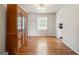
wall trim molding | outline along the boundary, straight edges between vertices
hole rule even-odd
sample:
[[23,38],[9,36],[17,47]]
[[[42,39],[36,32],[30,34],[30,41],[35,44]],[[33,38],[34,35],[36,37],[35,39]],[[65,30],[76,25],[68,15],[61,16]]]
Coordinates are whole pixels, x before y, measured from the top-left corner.
[[79,52],[77,51],[73,48],[69,46],[66,42],[62,40],[63,43],[72,50],[77,54],[79,55]]

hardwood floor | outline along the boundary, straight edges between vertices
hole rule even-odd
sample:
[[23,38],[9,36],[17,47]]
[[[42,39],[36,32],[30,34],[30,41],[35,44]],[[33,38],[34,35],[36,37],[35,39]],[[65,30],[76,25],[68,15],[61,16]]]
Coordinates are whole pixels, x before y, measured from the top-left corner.
[[59,40],[54,37],[29,37],[28,41],[24,44],[24,45],[17,53],[17,55],[76,55],[76,53],[74,52],[62,43],[61,40]]

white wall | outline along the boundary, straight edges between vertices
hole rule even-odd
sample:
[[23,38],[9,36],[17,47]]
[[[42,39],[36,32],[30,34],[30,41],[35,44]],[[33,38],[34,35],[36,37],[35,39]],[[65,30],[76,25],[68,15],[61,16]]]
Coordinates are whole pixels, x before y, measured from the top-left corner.
[[5,33],[6,29],[6,18],[5,20],[6,17],[5,12],[6,14],[5,7],[5,6],[0,4],[0,52],[5,52],[5,35],[6,31]]
[[[49,13],[44,14],[42,13],[43,14],[39,13],[30,13],[28,16],[28,35],[31,36],[55,36],[56,35],[55,31],[56,33],[55,29],[56,25],[55,27],[55,14]],[[38,31],[37,28],[37,17],[41,17],[42,16],[46,16],[48,18],[47,22],[48,20],[47,30],[45,31],[46,30]]]
[[59,21],[63,23],[63,27],[64,27],[61,33],[63,37],[63,42],[65,43],[70,47],[76,52],[79,53],[79,5],[64,5],[57,14],[56,16],[58,17],[60,14],[61,17],[59,18],[63,18]]

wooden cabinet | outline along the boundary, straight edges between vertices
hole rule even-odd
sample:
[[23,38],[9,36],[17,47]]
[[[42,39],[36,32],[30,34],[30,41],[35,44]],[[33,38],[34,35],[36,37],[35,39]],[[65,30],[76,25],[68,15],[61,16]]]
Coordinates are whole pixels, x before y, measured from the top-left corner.
[[8,4],[7,7],[7,34],[6,47],[6,51],[10,53],[8,54],[16,54],[17,50],[21,48],[26,41],[27,41],[28,36],[27,32],[28,34],[27,29],[28,15],[29,14],[25,12],[16,4]]

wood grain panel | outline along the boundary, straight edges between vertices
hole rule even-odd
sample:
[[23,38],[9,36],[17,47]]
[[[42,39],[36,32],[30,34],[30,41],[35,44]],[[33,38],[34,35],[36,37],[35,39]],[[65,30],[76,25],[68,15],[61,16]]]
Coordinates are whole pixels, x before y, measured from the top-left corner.
[[15,35],[9,35],[8,34],[7,39],[6,43],[7,41],[6,49],[8,53],[9,51],[11,55],[11,53],[14,54],[17,50],[17,45],[18,47],[17,40],[17,36]]
[[16,31],[17,27],[17,19],[16,21],[17,17],[17,5],[13,4],[14,5],[10,4],[8,5],[7,6],[7,35],[16,35],[17,33],[17,29]]

